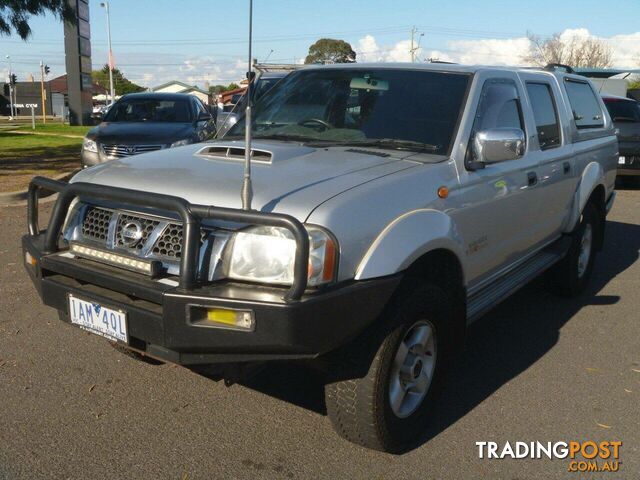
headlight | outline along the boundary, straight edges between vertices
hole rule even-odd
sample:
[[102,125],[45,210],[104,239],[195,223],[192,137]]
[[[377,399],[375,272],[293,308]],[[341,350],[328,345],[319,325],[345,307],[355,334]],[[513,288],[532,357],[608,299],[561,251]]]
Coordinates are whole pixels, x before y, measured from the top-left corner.
[[173,142],[170,146],[170,148],[182,146],[192,143],[192,140],[190,139],[183,139]]
[[[259,226],[235,233],[225,252],[225,269],[227,278],[273,284],[288,285],[293,284],[293,275],[296,243],[291,232],[284,228],[276,227]],[[310,248],[308,272],[308,286],[315,286],[330,282],[335,279],[337,247],[332,237],[326,232],[316,227],[308,227]]]
[[97,153],[97,143],[93,140],[86,138],[84,138],[82,147],[85,151]]

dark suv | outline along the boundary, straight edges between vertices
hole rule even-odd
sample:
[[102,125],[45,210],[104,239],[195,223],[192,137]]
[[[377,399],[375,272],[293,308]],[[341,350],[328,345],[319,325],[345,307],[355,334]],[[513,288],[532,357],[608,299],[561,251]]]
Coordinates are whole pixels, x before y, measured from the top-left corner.
[[623,97],[608,95],[603,95],[604,102],[614,123],[615,127],[618,131],[619,149],[619,159],[617,172],[618,176],[633,176],[636,183],[640,178],[640,104],[635,100]]
[[208,107],[198,98],[192,95],[175,93],[140,93],[125,95],[111,107],[102,119],[101,123],[89,131],[84,139],[81,154],[83,168],[107,161],[142,153],[195,143],[211,138],[215,132],[215,120]]

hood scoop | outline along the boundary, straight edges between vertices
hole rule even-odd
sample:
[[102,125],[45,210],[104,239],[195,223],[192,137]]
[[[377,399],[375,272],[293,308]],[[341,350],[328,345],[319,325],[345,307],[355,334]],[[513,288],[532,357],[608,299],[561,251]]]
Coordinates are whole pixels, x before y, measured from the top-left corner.
[[[205,147],[195,153],[195,155],[220,159],[225,159],[237,161],[244,161],[245,157],[245,148],[241,146],[231,146],[215,145]],[[271,164],[272,163],[273,153],[269,151],[260,149],[252,148],[252,162]]]

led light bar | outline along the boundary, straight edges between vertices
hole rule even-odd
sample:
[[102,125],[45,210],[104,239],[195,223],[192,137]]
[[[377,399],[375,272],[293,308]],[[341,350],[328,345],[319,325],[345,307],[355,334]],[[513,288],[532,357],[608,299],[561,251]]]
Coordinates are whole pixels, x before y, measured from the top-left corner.
[[70,252],[80,257],[93,260],[113,266],[145,274],[150,276],[154,276],[158,274],[161,267],[161,263],[156,261],[143,260],[122,255],[112,252],[71,242],[70,247]]

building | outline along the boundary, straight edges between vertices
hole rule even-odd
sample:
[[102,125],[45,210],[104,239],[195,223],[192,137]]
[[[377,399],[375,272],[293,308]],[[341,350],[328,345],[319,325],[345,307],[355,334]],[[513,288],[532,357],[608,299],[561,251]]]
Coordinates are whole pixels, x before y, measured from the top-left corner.
[[[68,99],[67,76],[63,75],[43,83],[46,94],[45,106],[47,116],[66,116],[68,111]],[[31,114],[31,106],[33,106],[36,115],[42,116],[41,82],[37,81],[31,82],[17,82],[15,86],[15,106],[18,116],[27,116]],[[0,115],[10,115],[10,103],[7,83],[4,88],[0,93]],[[94,83],[92,87],[94,94],[105,91],[100,86]]]
[[243,86],[236,89],[225,91],[220,93],[219,96],[220,101],[225,105],[236,103],[232,100],[237,97],[243,95],[246,90],[246,86]]
[[211,97],[208,91],[206,91],[196,86],[189,85],[179,81],[172,81],[150,89],[154,92],[165,93],[185,93],[193,95],[199,98],[207,105],[211,104]]

